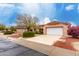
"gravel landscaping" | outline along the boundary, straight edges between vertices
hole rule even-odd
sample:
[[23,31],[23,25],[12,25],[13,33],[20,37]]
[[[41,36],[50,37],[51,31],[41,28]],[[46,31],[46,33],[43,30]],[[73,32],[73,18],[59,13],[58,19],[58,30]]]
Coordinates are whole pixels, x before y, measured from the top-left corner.
[[[62,41],[57,41],[53,46],[59,47],[62,48],[71,50],[75,51],[79,50],[79,44],[76,43],[79,43],[79,39],[74,38],[70,37],[68,38],[62,39]],[[75,44],[76,44],[76,45],[75,46]]]

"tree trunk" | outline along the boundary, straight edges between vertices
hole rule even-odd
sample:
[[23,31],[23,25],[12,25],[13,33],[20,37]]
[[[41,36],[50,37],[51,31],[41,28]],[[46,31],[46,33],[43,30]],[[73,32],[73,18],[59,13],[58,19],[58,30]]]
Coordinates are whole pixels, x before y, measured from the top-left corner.
[[34,28],[32,28],[33,33],[34,32]]
[[78,36],[76,35],[71,36],[74,38],[78,38]]

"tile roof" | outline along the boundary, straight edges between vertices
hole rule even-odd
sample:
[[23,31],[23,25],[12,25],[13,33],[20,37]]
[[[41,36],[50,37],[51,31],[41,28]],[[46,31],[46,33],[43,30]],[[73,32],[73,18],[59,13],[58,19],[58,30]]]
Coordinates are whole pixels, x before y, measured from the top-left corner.
[[70,23],[62,22],[55,21],[45,24],[48,25],[54,25],[59,24],[70,25]]

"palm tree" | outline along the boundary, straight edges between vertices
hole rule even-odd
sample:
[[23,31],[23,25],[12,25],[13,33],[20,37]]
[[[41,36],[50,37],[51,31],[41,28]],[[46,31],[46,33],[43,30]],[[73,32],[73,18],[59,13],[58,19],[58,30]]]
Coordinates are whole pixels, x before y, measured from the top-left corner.
[[38,18],[37,17],[33,17],[29,15],[25,14],[19,14],[17,17],[17,26],[26,27],[24,28],[28,30],[26,31],[31,31],[35,32],[36,28],[37,30],[38,24]]

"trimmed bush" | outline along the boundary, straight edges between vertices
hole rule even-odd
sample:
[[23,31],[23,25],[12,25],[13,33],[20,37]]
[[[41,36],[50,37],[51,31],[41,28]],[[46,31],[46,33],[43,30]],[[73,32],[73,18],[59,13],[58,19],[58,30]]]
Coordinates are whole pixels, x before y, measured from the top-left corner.
[[35,35],[35,33],[33,32],[24,32],[23,35],[23,37],[34,37]]
[[4,34],[5,35],[13,34],[15,32],[11,31],[5,31]]

